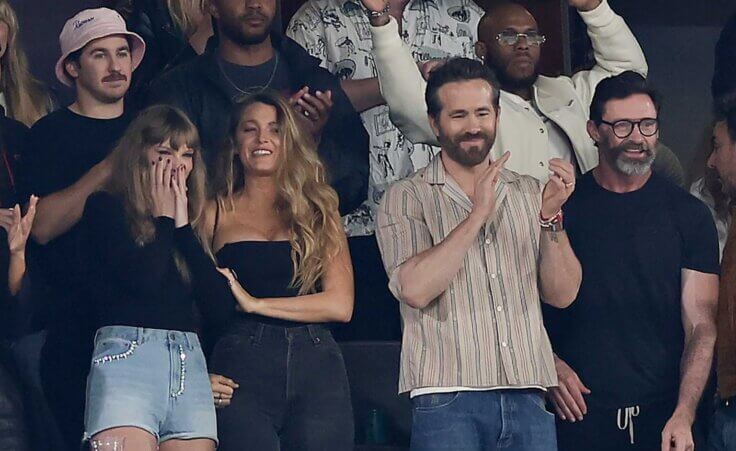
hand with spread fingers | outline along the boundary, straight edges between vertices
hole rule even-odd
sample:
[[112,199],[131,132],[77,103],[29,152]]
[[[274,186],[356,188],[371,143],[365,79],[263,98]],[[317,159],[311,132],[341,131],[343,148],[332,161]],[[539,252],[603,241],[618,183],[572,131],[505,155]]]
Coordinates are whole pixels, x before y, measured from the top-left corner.
[[36,212],[38,197],[32,195],[30,199],[29,206],[26,214],[22,216],[20,207],[17,203],[13,208],[0,210],[0,226],[7,231],[7,241],[11,255],[19,255],[24,254],[27,241],[31,231]]
[[240,386],[234,381],[226,377],[216,374],[209,374],[209,377],[213,394],[214,403],[216,408],[223,408],[230,405],[235,391]]
[[549,169],[553,172],[543,190],[541,213],[545,219],[554,217],[561,209],[574,190],[575,186],[575,171],[572,164],[562,159],[557,158],[549,160]]
[[319,141],[322,132],[328,121],[333,105],[331,91],[317,91],[313,94],[309,93],[309,87],[305,87],[290,97],[290,102],[295,109],[304,120],[304,123],[311,134]]

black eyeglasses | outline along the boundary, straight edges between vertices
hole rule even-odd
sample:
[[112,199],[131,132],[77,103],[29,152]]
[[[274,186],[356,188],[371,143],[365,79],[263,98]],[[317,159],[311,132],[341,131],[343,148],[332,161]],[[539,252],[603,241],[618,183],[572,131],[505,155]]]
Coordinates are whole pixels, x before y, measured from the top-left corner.
[[526,33],[518,33],[510,30],[508,31],[503,31],[496,36],[497,41],[502,45],[512,46],[517,44],[522,37],[524,37],[529,45],[539,46],[545,42],[546,42],[546,37],[542,34],[536,31],[530,31]]
[[613,122],[609,122],[601,119],[600,123],[605,124],[611,127],[616,137],[621,138],[626,138],[630,136],[633,131],[635,125],[637,125],[642,136],[649,137],[657,133],[659,126],[658,119],[654,118],[645,118],[638,121],[625,120],[618,120]]

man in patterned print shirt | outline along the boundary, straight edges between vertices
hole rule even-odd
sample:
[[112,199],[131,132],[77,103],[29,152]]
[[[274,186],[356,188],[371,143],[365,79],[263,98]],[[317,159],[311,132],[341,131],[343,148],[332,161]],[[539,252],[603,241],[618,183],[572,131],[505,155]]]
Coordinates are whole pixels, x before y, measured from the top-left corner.
[[[385,288],[386,282],[373,235],[375,212],[384,192],[391,183],[401,179],[426,166],[439,149],[426,144],[411,144],[392,123],[380,92],[372,52],[372,44],[367,11],[358,0],[310,0],[303,5],[293,17],[287,29],[287,35],[302,45],[309,53],[322,61],[322,66],[342,79],[342,86],[359,112],[370,139],[370,174],[367,200],[361,207],[344,218],[354,261],[355,272],[362,275],[356,281],[356,308],[349,335],[356,338],[397,338],[399,327],[395,301]],[[477,39],[477,28],[484,11],[471,0],[399,0],[391,2],[389,13],[400,23],[399,35],[409,48],[415,61],[420,64],[430,60],[452,56],[475,57],[473,46]]]

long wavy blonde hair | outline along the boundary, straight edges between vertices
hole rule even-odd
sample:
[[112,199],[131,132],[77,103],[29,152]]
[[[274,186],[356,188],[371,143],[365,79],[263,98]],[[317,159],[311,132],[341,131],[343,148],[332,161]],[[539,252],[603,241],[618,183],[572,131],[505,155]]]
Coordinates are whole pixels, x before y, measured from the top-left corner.
[[[182,111],[171,106],[155,105],[144,110],[134,119],[113,151],[112,158],[112,175],[106,190],[121,197],[130,225],[132,235],[138,244],[142,246],[152,241],[155,236],[154,219],[152,215],[150,169],[151,165],[147,152],[152,146],[160,145],[169,139],[171,149],[177,149],[183,146],[194,150],[193,167],[187,181],[189,218],[193,228],[198,231],[203,225],[202,216],[205,200],[205,186],[206,172],[200,151],[200,141],[197,129]],[[182,268],[179,258],[176,263]]]
[[39,119],[52,110],[52,103],[45,86],[32,75],[26,55],[21,45],[19,35],[19,22],[15,12],[7,0],[0,0],[0,21],[8,25],[8,37],[7,48],[4,54],[0,59],[0,90],[4,93],[6,101],[6,115],[30,127]]
[[320,281],[326,270],[327,263],[338,254],[342,245],[340,239],[342,228],[338,212],[338,196],[326,181],[326,171],[316,152],[316,145],[310,134],[303,129],[295,112],[283,96],[271,89],[252,95],[238,104],[231,118],[224,151],[220,155],[213,179],[213,187],[217,204],[225,211],[232,212],[235,208],[235,199],[242,191],[248,175],[240,159],[239,152],[240,144],[237,139],[237,131],[247,109],[253,104],[260,103],[274,107],[277,114],[278,127],[281,139],[280,165],[276,173],[278,190],[275,208],[289,229],[289,237],[294,274],[291,285],[299,289],[299,295],[318,291]]

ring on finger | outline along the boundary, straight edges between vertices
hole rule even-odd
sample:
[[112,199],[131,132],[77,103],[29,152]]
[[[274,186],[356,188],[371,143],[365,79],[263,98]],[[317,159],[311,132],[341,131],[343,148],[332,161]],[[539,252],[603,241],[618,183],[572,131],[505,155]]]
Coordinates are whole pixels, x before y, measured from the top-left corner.
[[569,188],[573,186],[574,186],[575,183],[573,182],[564,182],[564,186],[567,188]]

